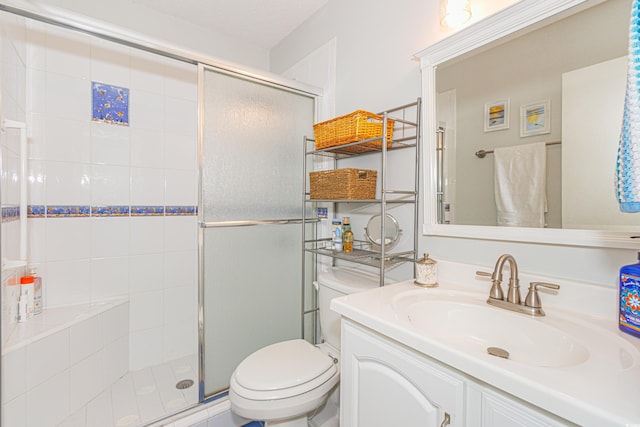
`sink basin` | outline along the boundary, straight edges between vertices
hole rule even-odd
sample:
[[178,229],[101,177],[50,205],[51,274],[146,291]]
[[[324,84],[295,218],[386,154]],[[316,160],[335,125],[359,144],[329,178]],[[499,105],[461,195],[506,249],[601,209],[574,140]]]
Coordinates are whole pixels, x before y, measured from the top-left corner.
[[485,302],[462,297],[446,298],[412,299],[396,305],[397,314],[409,321],[413,328],[435,337],[463,351],[489,353],[503,357],[508,355],[508,360],[529,365],[543,367],[563,367],[577,365],[589,360],[589,350],[570,334],[553,326],[545,324],[543,318],[535,318],[486,305]]

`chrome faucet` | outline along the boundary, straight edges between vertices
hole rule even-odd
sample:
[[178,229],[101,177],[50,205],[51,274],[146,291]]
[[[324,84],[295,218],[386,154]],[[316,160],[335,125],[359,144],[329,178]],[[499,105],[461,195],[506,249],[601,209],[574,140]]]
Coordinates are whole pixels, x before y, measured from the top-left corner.
[[[493,273],[478,271],[475,273],[480,276],[491,277],[492,285],[487,303],[499,307],[535,316],[544,316],[545,314],[542,309],[541,302],[538,292],[538,287],[544,287],[552,289],[560,289],[559,285],[545,282],[531,282],[528,293],[523,304],[521,299],[517,264],[515,258],[509,254],[502,254],[497,261]],[[510,275],[506,298],[504,296],[501,284],[503,279],[502,272],[506,261],[509,265]]]

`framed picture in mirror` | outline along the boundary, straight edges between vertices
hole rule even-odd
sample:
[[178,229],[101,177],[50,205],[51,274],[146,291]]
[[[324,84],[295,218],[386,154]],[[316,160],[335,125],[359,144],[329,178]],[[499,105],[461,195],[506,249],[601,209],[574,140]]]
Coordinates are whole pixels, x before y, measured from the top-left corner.
[[550,100],[545,100],[521,106],[520,113],[520,136],[525,137],[542,134],[550,133]]
[[484,113],[484,131],[486,132],[507,129],[509,128],[509,99],[507,99],[485,104]]

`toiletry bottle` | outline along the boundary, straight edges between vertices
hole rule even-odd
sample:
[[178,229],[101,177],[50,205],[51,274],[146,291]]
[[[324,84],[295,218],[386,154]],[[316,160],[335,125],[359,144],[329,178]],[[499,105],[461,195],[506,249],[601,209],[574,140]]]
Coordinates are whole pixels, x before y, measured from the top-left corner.
[[42,313],[43,307],[43,300],[42,296],[43,292],[42,285],[42,277],[37,274],[37,268],[32,266],[29,270],[29,275],[33,276],[34,280],[34,307],[33,314],[36,315]]
[[353,246],[354,238],[350,223],[350,217],[343,217],[343,251],[349,253],[353,251]]
[[32,318],[34,314],[34,276],[24,276],[20,278],[21,288],[21,298],[23,294],[26,298],[27,308],[27,317]]
[[20,278],[20,294],[18,304],[18,322],[26,322],[29,318],[33,316],[33,276],[24,276]]
[[[619,329],[622,331],[640,338],[640,262],[625,266],[620,269],[619,284]],[[640,261],[640,251],[637,258]]]
[[17,316],[17,321],[21,323],[27,321],[28,319],[28,308],[27,297],[26,293],[21,293],[19,298]]
[[342,224],[340,219],[336,218],[332,220],[333,235],[332,236],[333,250],[338,251],[342,251],[343,247],[342,234]]

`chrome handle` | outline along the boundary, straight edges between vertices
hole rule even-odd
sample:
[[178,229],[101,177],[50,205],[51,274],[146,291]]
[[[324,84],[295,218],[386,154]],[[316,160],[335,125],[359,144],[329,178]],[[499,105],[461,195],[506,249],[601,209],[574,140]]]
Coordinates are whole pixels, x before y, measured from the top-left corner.
[[[300,217],[300,219],[281,219],[259,220],[249,220],[227,221],[206,222],[202,221],[199,224],[200,228],[209,228],[232,227],[245,226],[268,225],[278,225],[297,224],[301,224],[303,221]],[[320,221],[318,218],[310,218],[304,220],[304,223],[316,223]]]
[[450,425],[450,416],[449,414],[445,412],[443,420],[440,426],[441,427],[445,427],[449,425]]
[[481,271],[476,271],[476,275],[479,276],[488,277],[492,277],[492,273],[485,272]]
[[532,286],[535,290],[536,289],[539,287],[543,287],[556,290],[560,289],[560,286],[556,284],[544,282],[531,282],[530,285],[531,288]]
[[538,287],[543,287],[556,290],[560,289],[560,286],[556,284],[544,282],[531,282],[528,293],[525,299],[525,306],[535,308],[541,308],[542,304],[538,293]]
[[490,294],[489,295],[490,299],[500,300],[504,300],[504,295],[502,289],[500,285],[500,280],[494,280],[494,275],[491,273],[480,271],[476,271],[477,276],[487,277],[491,278],[492,282],[492,286],[490,290]]

